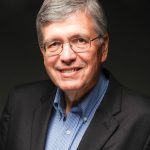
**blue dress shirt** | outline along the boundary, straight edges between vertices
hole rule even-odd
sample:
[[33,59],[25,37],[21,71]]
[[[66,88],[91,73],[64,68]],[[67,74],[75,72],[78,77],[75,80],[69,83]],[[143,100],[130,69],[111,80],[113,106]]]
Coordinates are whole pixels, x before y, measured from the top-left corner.
[[63,94],[61,90],[57,89],[56,95],[54,101],[53,108],[54,106],[54,111],[51,118],[49,122],[49,127],[47,135],[45,150],[76,150],[82,138],[92,119],[97,109],[100,104],[107,89],[109,82],[102,73],[96,85],[90,92],[82,101],[72,108],[70,112],[65,117],[64,111]]

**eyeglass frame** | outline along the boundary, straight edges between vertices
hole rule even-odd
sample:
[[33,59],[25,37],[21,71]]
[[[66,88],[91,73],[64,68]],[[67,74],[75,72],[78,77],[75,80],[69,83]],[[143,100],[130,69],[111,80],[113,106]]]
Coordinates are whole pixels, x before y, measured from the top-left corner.
[[[83,53],[87,51],[81,51],[81,52],[73,49],[72,46],[74,44],[71,44],[71,40],[67,42],[62,42],[58,41],[56,41],[61,43],[60,47],[58,47],[58,49],[54,51],[48,51],[51,52],[55,52],[59,50],[61,48],[60,52],[59,52],[55,54],[49,55],[52,56],[59,55],[63,50],[63,45],[67,43],[68,43],[71,49],[76,53]],[[91,42],[99,38],[103,38],[103,36],[99,34],[99,35],[94,38],[90,39],[87,40],[89,41],[87,41],[90,49],[91,45]],[[46,43],[47,43],[50,41],[46,42],[45,43],[41,45],[41,47],[46,53]],[[78,38],[73,38],[76,39]],[[73,39],[72,38],[72,40],[73,40]]]

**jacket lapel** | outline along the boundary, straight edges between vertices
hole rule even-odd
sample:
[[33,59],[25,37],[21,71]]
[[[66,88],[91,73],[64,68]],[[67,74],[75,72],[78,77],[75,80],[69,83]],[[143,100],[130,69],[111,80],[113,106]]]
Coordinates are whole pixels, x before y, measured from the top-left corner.
[[118,126],[118,123],[113,118],[102,112],[97,112],[89,127],[84,135],[82,140],[79,146],[78,150],[94,150],[101,149],[107,141],[112,134],[114,133]]
[[114,79],[110,79],[110,83],[108,89],[100,106],[96,112],[94,117],[84,135],[79,145],[78,150],[98,150],[102,149],[105,144],[106,144],[110,137],[114,134],[117,129],[119,125],[120,124],[116,121],[114,116],[118,114],[121,110],[121,103],[122,91],[121,87]]
[[35,110],[33,117],[32,131],[31,140],[31,150],[44,150],[45,145],[45,141],[47,133],[47,129],[49,120],[52,110],[53,102],[55,94],[56,88],[51,87],[52,90],[47,92],[46,95],[45,94],[43,98],[42,96],[41,102],[42,102],[40,106]]

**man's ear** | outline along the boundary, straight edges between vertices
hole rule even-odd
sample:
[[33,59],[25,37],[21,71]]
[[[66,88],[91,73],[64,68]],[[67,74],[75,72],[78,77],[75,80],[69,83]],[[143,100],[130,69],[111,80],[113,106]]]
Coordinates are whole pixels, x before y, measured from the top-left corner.
[[44,48],[40,47],[40,50],[44,58],[45,51],[44,53]]
[[103,42],[101,48],[101,62],[105,62],[106,58],[107,60],[108,53],[109,39],[108,33],[107,35],[106,33],[103,37]]

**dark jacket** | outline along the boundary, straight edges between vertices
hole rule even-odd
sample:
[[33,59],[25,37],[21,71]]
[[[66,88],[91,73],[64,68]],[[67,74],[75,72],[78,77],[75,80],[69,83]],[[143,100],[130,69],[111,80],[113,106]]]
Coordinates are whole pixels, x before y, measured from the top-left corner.
[[[119,84],[111,75],[108,75],[110,79],[110,83],[106,93],[102,102],[84,135],[79,145],[78,150],[150,150],[150,100],[144,97],[138,95]],[[56,92],[56,88],[51,81],[41,81],[39,82],[20,86],[14,89],[9,96],[8,101],[4,110],[2,116],[0,124],[0,150],[44,150],[46,136],[49,118],[50,118],[52,110],[52,106],[54,98]]]

